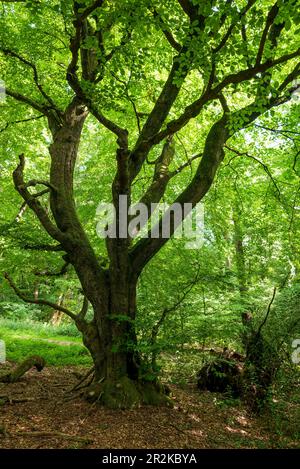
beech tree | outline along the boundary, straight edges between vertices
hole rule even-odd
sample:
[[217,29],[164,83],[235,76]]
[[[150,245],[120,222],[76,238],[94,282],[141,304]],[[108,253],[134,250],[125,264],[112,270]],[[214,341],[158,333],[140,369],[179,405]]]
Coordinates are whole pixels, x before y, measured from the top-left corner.
[[[120,237],[120,196],[126,196],[127,210],[132,203],[141,202],[148,207],[161,201],[166,193],[173,194],[172,203],[197,205],[208,192],[223,161],[227,144],[246,128],[251,132],[251,124],[261,116],[290,101],[298,93],[299,60],[300,50],[297,43],[297,28],[300,18],[296,0],[261,1],[257,0],[166,0],[135,0],[29,1],[2,1],[0,44],[1,77],[5,83],[6,104],[11,109],[21,106],[28,110],[28,117],[22,120],[42,119],[51,136],[48,179],[31,179],[25,170],[26,156],[22,153],[13,175],[14,187],[49,236],[49,245],[37,244],[33,249],[62,253],[65,262],[74,267],[82,288],[83,304],[81,311],[77,313],[43,299],[36,299],[20,290],[8,273],[6,278],[19,297],[28,302],[48,305],[72,318],[82,334],[84,343],[92,357],[95,369],[94,382],[87,391],[87,396],[111,407],[128,406],[141,402],[156,403],[165,401],[164,392],[157,381],[146,382],[139,354],[135,326],[137,284],[144,268],[169,239],[161,236],[166,214],[158,221],[159,237]],[[106,257],[100,256],[80,219],[74,193],[74,173],[85,128],[89,121],[98,126],[100,132],[111,134],[115,139],[105,157],[115,174],[111,181],[111,198],[116,211],[116,237],[106,237]],[[180,161],[176,152],[177,137],[190,134],[192,128],[195,153]],[[192,168],[192,180],[184,179],[185,187],[179,190],[176,181]],[[86,320],[86,314],[90,304],[93,310],[93,320]],[[151,174],[151,181],[144,185],[142,177],[144,173]],[[175,218],[171,216],[170,237],[176,228]],[[99,174],[99,186],[105,174]]]

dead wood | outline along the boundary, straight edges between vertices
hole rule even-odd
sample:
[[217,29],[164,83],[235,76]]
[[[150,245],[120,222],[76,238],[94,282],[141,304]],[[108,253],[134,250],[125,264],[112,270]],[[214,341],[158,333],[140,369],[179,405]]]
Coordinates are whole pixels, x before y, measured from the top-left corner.
[[17,365],[15,369],[1,376],[0,377],[0,382],[5,383],[14,383],[18,381],[27,371],[34,367],[40,372],[44,368],[45,364],[45,360],[41,357],[36,355],[35,356],[31,356],[25,359],[24,361]]

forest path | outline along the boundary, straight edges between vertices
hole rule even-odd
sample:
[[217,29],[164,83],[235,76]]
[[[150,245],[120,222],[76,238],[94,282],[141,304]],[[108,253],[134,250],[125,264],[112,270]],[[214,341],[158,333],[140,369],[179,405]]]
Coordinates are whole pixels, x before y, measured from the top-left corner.
[[51,343],[62,346],[77,346],[84,347],[84,346],[81,342],[69,341],[64,340],[47,338],[41,337],[34,337],[27,335],[21,335],[17,337],[23,340],[30,340],[41,341],[49,343]]

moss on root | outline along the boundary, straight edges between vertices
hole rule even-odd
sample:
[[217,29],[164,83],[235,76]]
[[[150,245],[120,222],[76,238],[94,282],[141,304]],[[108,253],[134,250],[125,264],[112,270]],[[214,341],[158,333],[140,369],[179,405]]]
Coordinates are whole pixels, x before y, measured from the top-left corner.
[[146,383],[141,383],[140,388],[141,386],[142,403],[148,405],[153,405],[157,406],[162,405],[166,405],[170,404],[170,400],[165,393],[163,387],[156,383],[153,383],[150,382]]
[[91,402],[98,402],[108,408],[115,409],[125,409],[135,407],[142,404],[159,406],[160,405],[172,405],[169,397],[165,394],[163,386],[157,383],[134,381],[125,376],[116,381],[112,380],[106,380],[100,383],[93,383],[87,390],[85,394],[86,399]]

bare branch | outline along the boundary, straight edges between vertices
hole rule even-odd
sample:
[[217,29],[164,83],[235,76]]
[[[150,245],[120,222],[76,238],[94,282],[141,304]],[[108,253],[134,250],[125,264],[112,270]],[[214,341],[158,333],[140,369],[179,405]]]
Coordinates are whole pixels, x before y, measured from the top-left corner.
[[104,2],[104,0],[96,0],[88,7],[82,12],[77,17],[80,22],[84,21],[86,18],[98,8],[102,6]]
[[224,46],[229,38],[234,28],[237,24],[256,2],[258,0],[248,0],[247,4],[244,8],[240,13],[238,17],[237,21],[232,23],[225,34],[218,46],[213,49],[213,53],[215,54],[219,52]]
[[[27,206],[27,201],[24,201],[21,206],[17,214],[14,219],[10,222],[6,224],[1,227],[0,233],[2,233],[9,229],[10,228],[16,223],[20,221],[22,217],[26,210]],[[39,197],[47,193],[49,193],[49,189],[46,189],[44,190],[34,194],[32,194],[32,197],[35,198]]]
[[29,98],[26,96],[12,90],[6,87],[5,94],[17,100],[18,101],[28,105],[34,109],[35,109],[40,112],[44,114],[42,115],[48,116],[49,114],[49,109],[42,104]]
[[64,251],[64,249],[62,245],[61,244],[55,245],[50,245],[43,244],[39,245],[24,245],[24,249],[31,250],[43,251],[54,252]]
[[69,48],[71,52],[72,57],[67,69],[66,77],[68,82],[77,95],[80,96],[81,90],[80,84],[77,75],[77,69],[79,57],[79,53],[81,42],[81,22],[74,22],[75,31],[75,35],[71,39]]
[[6,56],[9,56],[15,58],[16,58],[25,65],[30,67],[32,69],[34,81],[36,85],[41,94],[48,102],[52,108],[58,111],[58,109],[56,105],[49,95],[45,92],[42,86],[39,81],[38,71],[37,70],[36,65],[31,62],[23,57],[17,53],[9,49],[0,49]]
[[120,147],[124,148],[128,148],[128,132],[126,129],[122,128],[112,121],[103,115],[92,103],[87,100],[87,104],[91,112],[98,121],[109,130],[115,134],[118,138],[118,143]]
[[187,167],[191,167],[191,163],[195,160],[202,157],[203,155],[203,153],[199,153],[190,157],[186,162],[170,173],[170,177],[172,177],[178,174]]
[[12,223],[13,224],[15,222],[19,222],[21,219],[27,207],[27,203],[25,202],[24,201],[20,208],[15,218]]
[[25,163],[25,158],[23,154],[19,156],[20,162],[16,169],[13,173],[13,178],[15,187],[24,200],[28,205],[35,213],[43,226],[50,236],[60,242],[65,240],[65,235],[52,223],[45,210],[35,196],[30,193],[26,187],[26,182],[25,184],[23,174]]
[[182,46],[177,42],[172,34],[169,30],[165,29],[162,29],[163,33],[170,45],[178,52],[180,52],[182,48]]
[[164,22],[157,11],[154,8],[153,13],[154,18],[159,18],[159,22],[163,33],[170,45],[178,52],[180,52],[182,48],[182,45],[176,41],[176,40],[172,34],[164,23]]
[[248,46],[247,32],[246,28],[244,24],[242,24],[241,31],[242,39],[244,43],[245,50],[246,62],[249,69],[251,67],[251,63],[249,55]]
[[218,98],[219,98],[220,103],[223,109],[224,113],[228,113],[229,115],[230,111],[230,110],[226,99],[223,93],[220,93]]
[[277,65],[284,63],[300,55],[300,47],[297,50],[289,54],[284,55],[272,61],[268,61],[251,68],[246,69],[229,75],[222,80],[212,91],[212,94],[219,93],[223,89],[229,84],[240,83],[244,81],[249,80],[255,77],[258,73],[262,73],[272,68]]
[[67,79],[70,85],[80,100],[85,103],[90,111],[99,122],[112,132],[118,137],[118,145],[126,149],[128,145],[127,138],[128,134],[127,130],[122,128],[112,121],[105,116],[93,103],[91,98],[87,96],[81,86],[78,78],[76,73],[78,64],[80,47],[81,45],[81,28],[82,26],[81,21],[74,21],[75,31],[75,36],[71,40],[70,44],[70,48],[72,55],[72,59],[68,67],[67,72]]
[[256,59],[255,65],[257,65],[262,62],[261,61],[263,54],[265,45],[270,28],[278,14],[279,10],[278,6],[276,2],[272,7],[268,13],[264,29],[261,38],[260,42]]
[[46,116],[42,115],[38,115],[40,116],[35,116],[30,118],[19,120],[13,121],[6,123],[6,124],[1,130],[0,128],[0,133],[1,133],[7,130],[7,128],[11,126],[12,125],[27,122],[37,120]]
[[[132,181],[139,172],[143,164],[147,157],[150,150],[153,145],[152,138],[154,134],[159,131],[179,93],[181,85],[174,84],[174,80],[179,72],[180,71],[181,79],[183,82],[188,72],[188,67],[186,66],[180,70],[180,64],[181,55],[184,55],[185,49],[183,48],[180,54],[174,58],[172,68],[161,92],[152,110],[145,123],[133,150],[130,156],[130,176]],[[169,132],[165,137],[169,135],[175,132]],[[158,141],[165,140],[163,138]]]
[[[178,204],[183,207],[185,203],[189,203],[194,207],[206,194],[212,184],[217,170],[224,158],[224,152],[223,147],[226,141],[229,137],[228,125],[228,116],[224,115],[211,128],[206,139],[203,155],[195,174],[191,182],[173,203]],[[153,238],[150,231],[146,237],[137,242],[133,247],[130,254],[132,261],[133,269],[139,274],[148,261],[152,258],[159,249],[167,242],[168,238],[161,236],[163,226],[166,215],[164,215],[154,229],[159,233],[159,237]],[[175,223],[174,217],[170,217],[170,235],[172,235],[178,226]]]
[[56,310],[60,311],[64,313],[74,320],[76,321],[77,317],[76,315],[66,308],[49,301],[40,299],[28,298],[14,283],[10,277],[6,272],[4,276],[13,290],[14,290],[18,297],[22,299],[24,302],[32,304],[43,305],[48,306]]
[[[47,187],[49,189],[48,191],[41,191],[44,193],[49,192],[50,189],[51,191],[56,192],[57,192],[57,188],[54,187],[50,182],[42,180],[30,180],[25,184],[24,188],[33,187],[34,187],[37,185],[43,185]],[[38,195],[36,194],[32,194],[36,197]],[[40,192],[39,195],[42,195]]]
[[67,269],[70,264],[70,262],[69,261],[65,261],[65,262],[61,268],[58,272],[52,272],[48,270],[40,271],[35,271],[33,275],[40,276],[56,277],[63,276],[66,272],[67,274]]
[[238,156],[245,156],[252,159],[261,165],[264,170],[266,173],[270,178],[277,192],[279,197],[281,196],[281,193],[276,181],[275,180],[271,172],[266,164],[264,163],[258,158],[252,155],[247,152],[242,152],[227,145],[223,146],[233,153],[234,153]]
[[[279,87],[279,90],[280,92],[285,90],[285,89],[292,81],[297,79],[300,75],[300,62],[298,62],[292,71],[286,77]],[[296,84],[291,90],[291,92],[295,91],[299,89],[299,84]]]
[[191,21],[195,20],[198,16],[198,9],[193,3],[191,0],[177,0],[181,7],[184,12],[189,17]]
[[173,135],[167,138],[160,155],[155,162],[150,163],[155,165],[153,178],[151,183],[141,198],[139,202],[145,204],[149,210],[151,203],[158,203],[164,195],[168,183],[170,179],[169,166],[174,158],[175,152],[175,146],[173,140]]
[[276,133],[283,134],[287,133],[290,134],[299,135],[300,137],[300,132],[290,130],[286,129],[276,129],[261,125],[257,124],[254,124],[255,127],[259,128]]
[[264,326],[267,321],[268,318],[270,313],[271,307],[275,299],[277,289],[278,288],[274,287],[272,297],[269,303],[267,310],[266,315],[263,321],[260,325],[256,334],[256,338],[257,337],[259,336],[263,326]]
[[[270,69],[279,64],[284,63],[300,55],[300,48],[293,52],[294,53],[287,54],[271,62],[269,61],[247,69],[231,74],[226,77],[218,84],[210,90],[206,89],[199,99],[198,99],[191,104],[187,106],[181,116],[168,123],[165,129],[154,135],[149,138],[148,145],[150,146],[158,143],[164,139],[169,135],[177,132],[186,125],[190,120],[198,115],[206,103],[214,99],[218,99],[223,89],[230,84],[239,83],[250,80],[258,74]],[[298,73],[299,65],[297,65],[295,70],[289,75],[279,88],[281,92],[294,78]],[[278,104],[282,103],[277,99]]]

